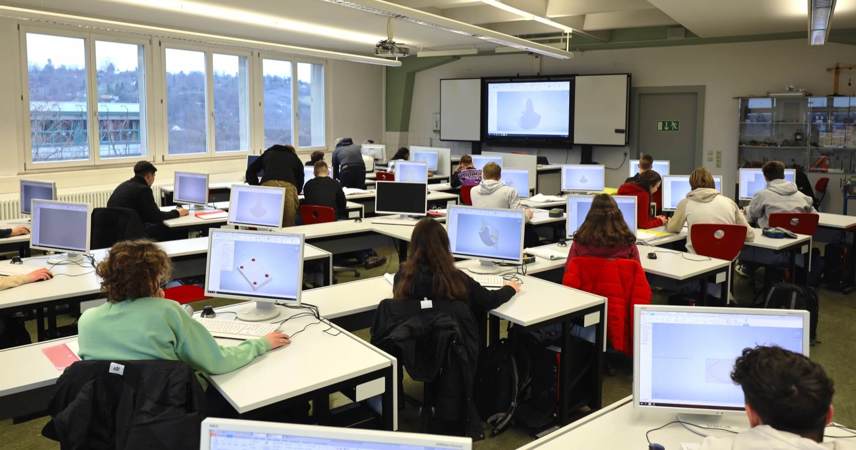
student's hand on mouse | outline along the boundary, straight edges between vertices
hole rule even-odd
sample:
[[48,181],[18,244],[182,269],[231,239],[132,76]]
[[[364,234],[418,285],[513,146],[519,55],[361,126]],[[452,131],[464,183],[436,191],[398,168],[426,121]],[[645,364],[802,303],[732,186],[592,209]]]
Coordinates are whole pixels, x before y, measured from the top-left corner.
[[277,331],[268,334],[264,337],[270,346],[271,350],[289,345],[290,344],[290,340],[289,336],[284,333]]
[[182,217],[187,216],[189,213],[190,212],[186,209],[178,207],[177,209],[175,210],[179,212],[179,216]]
[[657,220],[658,218],[662,224],[666,224],[668,222],[668,218],[666,216],[660,215],[661,216],[657,216]]
[[515,293],[519,293],[522,287],[522,284],[517,280],[507,280],[504,282],[504,286],[508,286],[512,287],[515,291]]
[[534,215],[534,211],[531,209],[527,208],[526,210],[525,208],[525,215],[527,220],[531,220],[532,219]]
[[13,228],[12,228],[10,236],[15,236],[26,235],[30,233],[30,229],[24,226],[18,226]]
[[26,275],[28,282],[34,282],[48,280],[52,278],[53,274],[49,270],[45,268],[41,268],[31,272]]

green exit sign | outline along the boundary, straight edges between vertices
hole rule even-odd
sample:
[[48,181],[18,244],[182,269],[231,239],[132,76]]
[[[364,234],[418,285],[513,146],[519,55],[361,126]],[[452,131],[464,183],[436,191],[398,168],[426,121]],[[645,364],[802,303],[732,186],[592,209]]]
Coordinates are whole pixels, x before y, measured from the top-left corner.
[[680,122],[676,120],[668,120],[664,121],[657,121],[657,131],[664,132],[676,132],[680,130]]

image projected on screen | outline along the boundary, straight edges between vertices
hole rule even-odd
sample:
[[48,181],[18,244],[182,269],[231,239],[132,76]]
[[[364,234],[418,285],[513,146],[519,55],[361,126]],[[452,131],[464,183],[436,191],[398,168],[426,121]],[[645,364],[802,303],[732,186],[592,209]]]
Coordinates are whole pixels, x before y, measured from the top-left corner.
[[22,214],[30,214],[31,212],[32,200],[36,199],[55,200],[55,186],[51,183],[43,183],[22,181],[21,186],[21,194],[20,198]]
[[230,201],[229,221],[233,223],[259,226],[276,227],[281,226],[283,211],[283,191],[278,189],[256,188],[249,188],[237,189],[233,188]]
[[[570,195],[567,201],[566,237],[572,238],[574,234],[584,222],[590,210],[594,196],[592,195]],[[637,229],[636,218],[636,197],[632,196],[612,196],[623,216],[624,220],[628,227],[631,233],[635,234]]]
[[212,244],[212,248],[209,289],[218,293],[277,299],[293,299],[297,297],[299,279],[292,275],[301,269],[297,266],[302,264],[300,241],[299,237],[269,239],[259,235],[231,239],[227,236],[222,236]]
[[741,388],[733,383],[729,376],[735,361],[745,348],[761,345],[774,345],[799,353],[803,353],[804,333],[802,315],[780,316],[745,313],[679,313],[642,311],[643,318],[640,325],[639,400],[642,406],[683,407],[707,409],[743,410],[744,398]]
[[605,186],[605,167],[601,165],[563,165],[561,171],[561,189],[566,192],[570,191],[583,192],[599,192],[603,190]]
[[86,239],[87,233],[87,219],[88,211],[84,205],[73,205],[53,204],[49,206],[44,205],[39,207],[34,211],[32,237],[32,245],[37,246],[65,250],[83,252],[87,251]]
[[503,170],[501,176],[501,180],[504,185],[512,187],[516,190],[519,198],[528,198],[530,193],[529,184],[528,171],[524,170]]
[[399,182],[420,183],[427,183],[428,175],[428,170],[427,165],[423,162],[401,161],[396,164],[395,169],[395,181]]
[[194,174],[176,173],[175,180],[175,189],[174,198],[177,203],[203,204],[207,202],[208,190],[208,181],[207,176],[200,174]]
[[554,82],[492,83],[488,84],[488,134],[492,136],[534,136],[567,137],[569,133],[570,81],[556,81]]
[[520,258],[523,216],[515,211],[490,210],[471,208],[451,208],[448,223],[448,231],[453,245],[452,252],[457,255],[479,257],[502,260],[515,261]]

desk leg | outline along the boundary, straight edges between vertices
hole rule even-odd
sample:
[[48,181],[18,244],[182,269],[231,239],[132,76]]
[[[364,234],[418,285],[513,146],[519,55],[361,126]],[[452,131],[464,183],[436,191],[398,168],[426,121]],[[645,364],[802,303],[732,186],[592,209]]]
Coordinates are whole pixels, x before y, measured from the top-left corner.
[[394,401],[395,378],[392,366],[389,369],[385,370],[385,388],[384,393],[382,396],[382,416],[381,421],[383,429],[391,431],[395,431],[395,416],[398,412]]
[[847,262],[850,267],[849,275],[844,281],[842,291],[845,293],[849,293],[856,285],[856,231],[851,231],[850,233],[845,233],[844,237],[844,241],[846,245],[847,235],[849,234],[852,240],[850,250],[847,256]]
[[329,393],[325,390],[322,391],[313,395],[312,400],[312,414],[315,421],[320,425],[330,425],[330,420]]
[[603,372],[603,367],[606,343],[606,310],[607,306],[605,302],[600,308],[600,317],[601,319],[597,325],[595,346],[594,351],[594,362],[592,370],[594,371],[592,378],[593,382],[592,391],[592,397],[589,406],[593,411],[599,410],[602,406],[602,394]]
[[700,292],[700,305],[705,306],[707,306],[707,290],[706,286],[707,282],[706,278],[701,278],[700,280],[699,278]]
[[57,338],[59,334],[57,324],[57,314],[55,305],[51,304],[46,307],[47,311],[47,325],[48,323],[47,334],[49,339],[53,339]]
[[330,258],[326,258],[322,260],[321,269],[323,274],[322,279],[323,286],[332,286],[332,254]]
[[[570,352],[571,342],[570,329],[571,323],[566,320],[561,323],[561,353],[559,373],[559,425],[563,426],[568,423],[569,409],[569,397],[571,389],[568,385],[570,374]],[[595,348],[595,353],[599,353],[600,348]]]
[[48,340],[46,329],[45,312],[43,307],[36,307],[36,324],[37,342]]

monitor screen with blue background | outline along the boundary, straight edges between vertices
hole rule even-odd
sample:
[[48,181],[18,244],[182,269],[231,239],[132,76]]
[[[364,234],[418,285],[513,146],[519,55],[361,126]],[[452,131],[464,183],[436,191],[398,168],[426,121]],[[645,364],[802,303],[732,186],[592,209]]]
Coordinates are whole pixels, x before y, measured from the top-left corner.
[[601,192],[605,187],[605,166],[600,165],[574,164],[561,166],[561,190],[564,192]]
[[503,170],[501,174],[501,180],[503,184],[517,189],[518,197],[523,198],[527,198],[530,196],[529,181],[529,172],[526,170],[517,170],[510,169],[506,170]]
[[[763,174],[762,169],[758,168],[739,168],[739,199],[751,199],[758,192],[766,188],[767,182]],[[785,180],[795,184],[795,169],[785,169]]]
[[483,170],[484,166],[489,163],[492,162],[496,164],[501,168],[503,167],[503,158],[500,156],[490,156],[476,155],[472,155],[473,164],[475,168],[479,170]]
[[451,250],[456,256],[477,258],[496,261],[520,262],[522,256],[523,240],[523,230],[525,222],[525,218],[523,209],[512,210],[472,208],[468,207],[451,207],[448,212],[447,224]]
[[395,166],[395,182],[420,183],[427,184],[428,178],[428,169],[427,164],[423,162],[407,161],[398,161]]
[[438,162],[439,156],[437,152],[433,151],[417,150],[413,150],[411,156],[411,161],[415,161],[426,162],[428,169],[428,171],[435,172],[438,170]]
[[[575,233],[584,222],[593,202],[594,195],[570,195],[567,200],[566,237],[572,238]],[[636,209],[637,205],[635,196],[612,196],[622,214],[630,232],[635,234],[637,230],[637,213]]]

